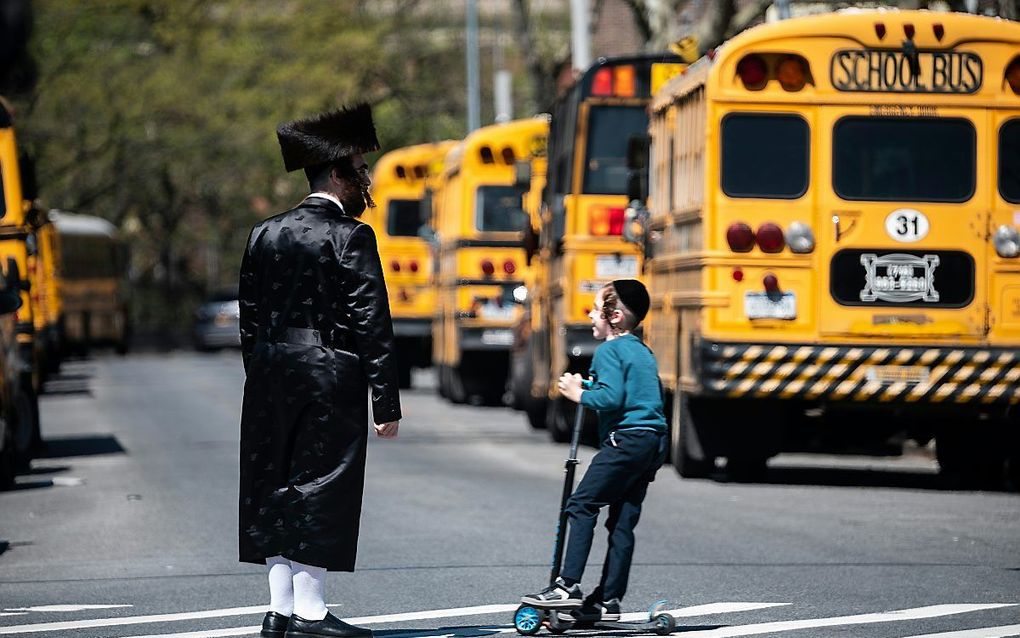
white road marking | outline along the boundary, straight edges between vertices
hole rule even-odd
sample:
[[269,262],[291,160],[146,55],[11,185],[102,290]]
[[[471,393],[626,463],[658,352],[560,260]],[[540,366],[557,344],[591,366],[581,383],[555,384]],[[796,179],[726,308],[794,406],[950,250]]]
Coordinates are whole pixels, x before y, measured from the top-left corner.
[[954,631],[911,636],[904,638],[1002,638],[1014,636],[1020,636],[1020,624]]
[[126,604],[82,604],[80,605],[49,605],[19,608],[12,608],[4,610],[6,611],[29,612],[50,612],[57,613],[107,609],[132,607],[134,605]]
[[724,638],[773,633],[800,629],[891,622],[930,618],[1016,606],[1015,604],[943,604],[884,612],[824,618],[759,623],[706,630],[684,632],[685,637],[708,638]]

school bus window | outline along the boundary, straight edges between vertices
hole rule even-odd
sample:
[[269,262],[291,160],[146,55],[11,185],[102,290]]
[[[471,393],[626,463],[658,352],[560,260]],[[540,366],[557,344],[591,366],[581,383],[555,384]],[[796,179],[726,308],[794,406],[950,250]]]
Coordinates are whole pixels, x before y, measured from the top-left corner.
[[797,199],[806,192],[809,180],[809,133],[807,122],[799,116],[790,114],[768,114],[732,113],[724,117],[722,124],[721,174],[723,191],[727,196],[737,198],[758,198]]
[[952,202],[962,202],[971,198],[975,185],[975,129],[968,120],[956,118],[894,118],[846,117],[836,123],[833,134],[833,183],[835,191],[842,199],[850,200]]
[[628,171],[626,163],[627,145],[632,135],[645,133],[648,125],[646,110],[642,107],[596,106],[590,110],[583,194],[613,194],[618,195],[626,193]]
[[1012,203],[1020,203],[1020,119],[1011,119],[1002,125],[999,134],[999,189],[1003,198]]
[[418,235],[418,231],[421,224],[420,217],[421,201],[417,200],[394,199],[389,202],[387,209],[387,233],[391,236],[413,237]]
[[476,201],[476,226],[479,231],[488,232],[510,232],[522,230],[525,219],[521,206],[521,198],[520,193],[510,186],[483,186],[478,189]]

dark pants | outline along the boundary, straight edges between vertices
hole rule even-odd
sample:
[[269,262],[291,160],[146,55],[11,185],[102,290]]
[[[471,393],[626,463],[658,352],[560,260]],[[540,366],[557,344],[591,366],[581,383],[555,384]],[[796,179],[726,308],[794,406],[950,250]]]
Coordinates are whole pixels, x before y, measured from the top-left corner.
[[577,581],[581,580],[590,550],[600,509],[609,506],[609,512],[605,525],[609,533],[607,555],[604,563],[599,589],[591,594],[604,600],[622,599],[626,591],[635,542],[634,530],[639,520],[642,505],[649,485],[666,456],[666,442],[664,434],[642,430],[629,431],[617,431],[603,443],[580,483],[569,500],[566,507],[569,523],[568,542],[561,576]]

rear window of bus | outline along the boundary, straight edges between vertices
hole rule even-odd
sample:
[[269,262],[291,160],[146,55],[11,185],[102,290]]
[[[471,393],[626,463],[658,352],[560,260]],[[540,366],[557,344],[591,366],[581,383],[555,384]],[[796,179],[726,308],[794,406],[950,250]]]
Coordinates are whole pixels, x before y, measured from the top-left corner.
[[418,236],[420,224],[420,211],[421,205],[419,200],[408,200],[396,199],[390,201],[387,208],[387,234],[391,236],[402,236],[407,237]]
[[628,143],[632,135],[646,135],[648,124],[647,114],[644,106],[625,107],[617,106],[593,106],[589,113],[583,193],[590,194],[623,195],[627,192],[628,169],[626,160]]
[[721,178],[723,191],[729,197],[742,198],[797,199],[807,191],[809,180],[809,131],[807,122],[798,115],[785,114],[732,113],[725,116],[722,122]]
[[1020,203],[1020,118],[1009,120],[1001,126],[999,137],[999,188],[1001,196],[1006,200],[1012,203]]
[[975,129],[968,120],[956,118],[897,118],[845,117],[835,124],[833,135],[833,187],[838,196],[846,200],[948,202],[964,202],[974,194],[976,175]]
[[521,207],[521,194],[510,186],[481,186],[477,190],[475,218],[477,230],[485,232],[494,232],[519,231],[524,228],[524,214]]

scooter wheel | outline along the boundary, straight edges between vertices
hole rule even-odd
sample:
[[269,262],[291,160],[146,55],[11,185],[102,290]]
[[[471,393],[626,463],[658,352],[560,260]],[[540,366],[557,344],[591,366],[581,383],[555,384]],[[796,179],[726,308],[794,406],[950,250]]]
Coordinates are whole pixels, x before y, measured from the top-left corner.
[[528,605],[522,605],[515,611],[514,622],[515,628],[519,634],[526,636],[531,636],[537,634],[542,625],[542,617],[540,612],[535,608]]
[[669,614],[662,613],[657,615],[653,620],[654,624],[654,632],[659,635],[668,635],[674,632],[676,628],[676,620]]

